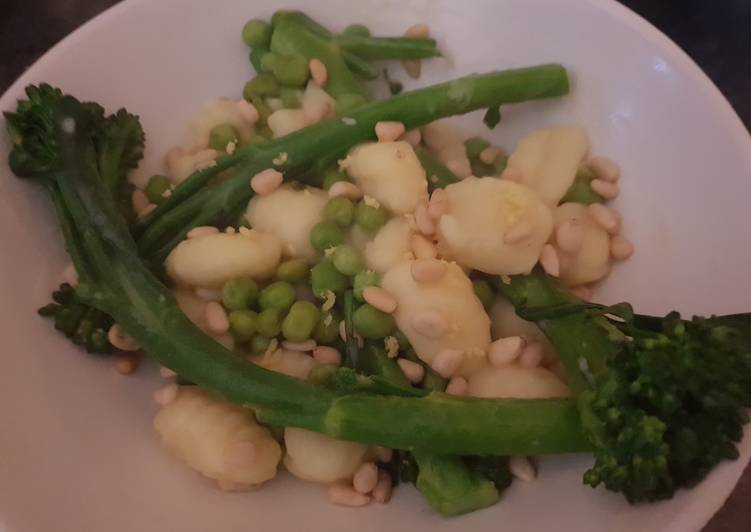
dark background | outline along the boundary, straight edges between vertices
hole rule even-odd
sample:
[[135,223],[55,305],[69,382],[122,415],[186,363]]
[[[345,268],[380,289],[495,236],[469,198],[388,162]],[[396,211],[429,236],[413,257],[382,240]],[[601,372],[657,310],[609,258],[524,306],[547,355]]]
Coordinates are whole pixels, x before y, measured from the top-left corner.
[[[751,0],[624,0],[621,2],[636,11],[668,35],[692,57],[713,80],[735,108],[747,127],[751,130]],[[44,52],[79,25],[116,2],[112,0],[1,0],[0,5],[0,50],[0,93],[4,92],[11,83]],[[751,528],[751,470],[747,470],[741,482],[723,508],[708,525],[704,532],[748,532]]]

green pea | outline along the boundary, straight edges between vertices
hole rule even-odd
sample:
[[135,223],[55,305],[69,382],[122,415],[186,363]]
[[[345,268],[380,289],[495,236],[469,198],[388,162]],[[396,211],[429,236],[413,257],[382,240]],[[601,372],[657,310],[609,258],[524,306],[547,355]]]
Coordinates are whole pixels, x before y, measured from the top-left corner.
[[336,340],[339,334],[339,326],[340,318],[334,311],[329,313],[321,313],[312,336],[318,344],[329,344]]
[[346,244],[337,246],[334,251],[332,257],[332,261],[336,269],[342,273],[349,276],[353,276],[365,267],[365,262],[360,252],[352,246]]
[[266,138],[271,139],[273,135],[268,130],[268,135],[265,130],[267,127],[266,122],[271,113],[273,112],[266,102],[265,98],[258,96],[251,96],[250,101],[256,109],[259,115],[259,119],[255,131],[257,135],[259,134],[265,136]]
[[479,158],[480,153],[490,145],[486,140],[479,137],[473,137],[466,140],[464,144],[465,146],[467,157],[471,159],[475,159]]
[[309,270],[308,263],[302,259],[290,259],[279,264],[276,271],[276,278],[281,281],[285,281],[291,283],[295,283],[303,281],[307,277]]
[[265,337],[272,338],[278,335],[281,331],[282,311],[276,308],[269,308],[258,313],[257,324],[257,330],[259,334]]
[[245,309],[246,310],[233,310],[229,315],[230,331],[236,340],[240,342],[247,342],[257,333],[257,313],[253,311]]
[[268,53],[267,49],[260,47],[255,47],[250,50],[249,56],[249,60],[254,69],[257,73],[262,71],[262,59],[264,55]]
[[328,221],[333,222],[342,227],[348,227],[352,222],[354,218],[355,206],[349,199],[342,197],[335,197],[328,201],[324,209],[324,218]]
[[365,37],[370,37],[371,33],[368,27],[362,24],[351,24],[344,29],[342,33],[344,35],[350,36]]
[[302,342],[310,338],[317,324],[320,313],[316,305],[308,301],[298,301],[293,304],[284,320],[282,324],[282,334],[286,340],[293,342]]
[[254,304],[258,296],[258,286],[252,279],[246,278],[238,278],[227,281],[222,288],[222,302],[226,309],[233,311],[236,310],[241,310],[249,308]]
[[229,143],[233,142],[237,143],[240,138],[240,135],[236,128],[231,124],[225,123],[216,126],[209,131],[209,147],[219,151],[224,151]]
[[475,294],[481,302],[484,308],[488,309],[493,303],[495,296],[493,289],[489,282],[483,279],[479,279],[472,282]]
[[276,308],[283,312],[287,311],[295,301],[296,297],[296,292],[294,288],[290,283],[282,281],[277,281],[267,286],[261,291],[258,299],[259,307],[263,310],[271,308]]
[[[278,96],[280,89],[279,84],[275,77],[269,73],[261,72],[256,75],[256,77],[247,82],[243,90],[243,95],[246,100],[253,101],[254,99],[272,96]],[[257,104],[255,108],[259,108]]]
[[387,222],[389,215],[385,208],[381,207],[374,207],[366,204],[366,203],[362,201],[358,203],[355,214],[355,223],[364,230],[372,234],[376,232]]
[[267,51],[261,56],[260,61],[260,71],[268,73],[273,73],[273,67],[279,55],[273,52],[269,52]]
[[354,329],[361,336],[366,339],[379,339],[384,338],[392,334],[396,329],[396,325],[393,317],[375,308],[368,304],[363,304],[354,311],[352,318]]
[[336,98],[335,103],[335,110],[338,116],[343,116],[367,103],[367,99],[362,95],[355,93],[345,93]]
[[373,286],[378,286],[380,282],[380,278],[379,274],[371,270],[364,270],[359,272],[354,276],[353,285],[353,294],[356,300],[364,303],[364,299],[362,293],[365,288]]
[[349,181],[349,180],[344,172],[332,171],[325,174],[322,183],[322,188],[327,191],[334,183],[342,181]]
[[332,222],[324,221],[313,227],[310,234],[310,241],[313,248],[320,252],[338,245],[344,243],[344,235],[339,226]]
[[272,70],[274,75],[281,84],[290,87],[301,87],[307,82],[309,75],[309,71],[308,60],[304,57],[300,55],[280,55],[273,62]]
[[167,198],[163,195],[166,191],[171,189],[172,185],[171,181],[166,176],[160,175],[153,175],[149,180],[144,190],[146,195],[151,202],[158,205],[164,202]]
[[349,279],[343,274],[337,270],[331,262],[327,261],[322,261],[314,266],[311,270],[311,284],[314,295],[319,298],[325,298],[327,290],[336,294],[340,294],[349,287]]
[[265,353],[269,346],[271,342],[271,338],[266,337],[256,333],[250,341],[249,346],[251,353],[256,355]]
[[285,108],[293,109],[301,107],[302,97],[302,91],[298,89],[290,88],[286,87],[282,87],[280,91],[280,97]]
[[242,39],[249,47],[267,47],[271,39],[272,29],[271,25],[263,20],[254,19],[247,22],[242,29]]

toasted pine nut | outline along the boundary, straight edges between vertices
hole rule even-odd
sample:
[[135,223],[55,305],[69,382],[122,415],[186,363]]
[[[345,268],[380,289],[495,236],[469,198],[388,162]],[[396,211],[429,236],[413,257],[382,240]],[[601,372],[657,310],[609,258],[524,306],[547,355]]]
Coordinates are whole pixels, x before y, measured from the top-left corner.
[[373,500],[379,503],[384,504],[390,500],[392,493],[392,480],[390,474],[383,470],[379,470],[378,475],[378,481],[372,493]]
[[616,234],[620,231],[621,221],[620,217],[616,211],[608,207],[598,203],[595,203],[588,206],[588,212],[594,221],[609,233],[612,234]]
[[402,135],[400,139],[408,143],[413,147],[415,147],[419,145],[421,141],[421,134],[420,129],[416,128],[407,131]]
[[353,487],[358,493],[365,494],[372,492],[376,485],[378,480],[378,469],[375,463],[371,462],[365,462],[358,467],[353,477]]
[[131,203],[133,211],[136,213],[140,212],[146,208],[150,203],[150,201],[144,191],[137,188],[133,190],[131,197]]
[[613,160],[603,157],[594,157],[588,161],[588,166],[597,177],[599,179],[610,182],[615,182],[620,178],[621,172],[620,168]]
[[335,348],[328,346],[316,346],[313,350],[313,358],[317,363],[322,364],[340,365],[342,360],[341,353]]
[[454,159],[446,162],[445,165],[451,172],[455,174],[457,178],[462,179],[469,177],[472,173],[471,167],[468,159],[464,158],[465,159]]
[[421,382],[424,376],[424,369],[422,365],[407,359],[401,358],[397,359],[397,363],[407,379],[412,383],[416,384]]
[[510,337],[501,338],[491,343],[489,349],[488,355],[490,363],[494,366],[499,367],[510,363],[517,359],[523,351],[526,341],[520,336],[508,336]]
[[115,360],[114,367],[115,371],[123,375],[128,375],[134,372],[138,365],[139,360],[136,356],[132,355],[124,355],[119,357]]
[[227,314],[221,304],[215,301],[210,301],[205,308],[205,316],[209,332],[214,335],[221,335],[227,333],[230,326]]
[[444,189],[435,189],[431,195],[428,205],[428,213],[434,220],[438,220],[442,216],[448,211],[448,199]]
[[440,280],[445,274],[447,267],[445,262],[435,259],[419,259],[414,261],[413,261],[410,268],[413,279],[418,282],[434,282]]
[[79,277],[74,265],[70,263],[63,272],[63,279],[69,284],[73,287],[77,286],[79,281]]
[[309,68],[311,77],[315,83],[321,87],[323,87],[326,85],[328,76],[327,68],[323,62],[316,58],[312,58],[309,62]]
[[504,242],[507,244],[514,244],[519,243],[527,239],[532,234],[533,230],[532,226],[527,221],[520,221],[508,229],[506,231],[504,235]]
[[317,346],[316,340],[309,339],[302,342],[298,342],[282,341],[282,347],[287,350],[291,351],[306,352],[313,351]]
[[328,497],[331,502],[338,505],[354,507],[364,506],[370,503],[370,496],[357,492],[352,486],[341,483],[334,483],[329,486],[328,491]]
[[529,342],[524,348],[519,356],[519,364],[524,367],[531,368],[539,366],[544,358],[544,349],[541,343],[537,342]]
[[222,297],[221,291],[212,289],[204,288],[196,288],[193,293],[200,299],[207,301],[221,301]]
[[406,59],[401,61],[402,66],[408,75],[413,79],[419,79],[421,72],[421,61],[418,59]]
[[186,234],[186,238],[190,239],[197,238],[210,235],[219,233],[219,229],[215,227],[209,226],[198,226],[193,228]]
[[480,152],[479,157],[480,161],[484,163],[489,165],[494,163],[499,156],[503,155],[503,152],[498,148],[493,146],[489,146]]
[[528,458],[523,456],[512,456],[509,460],[509,469],[513,476],[523,481],[533,481],[536,477],[536,472],[534,467]]
[[428,38],[430,34],[430,30],[428,25],[423,23],[419,23],[411,26],[405,31],[404,36],[412,38]]
[[167,379],[176,377],[177,375],[175,371],[169,368],[165,367],[161,367],[159,371],[161,377]]
[[423,309],[414,314],[411,321],[413,328],[420,334],[429,338],[440,338],[445,334],[448,328],[448,324],[442,314],[436,310],[432,309]]
[[616,260],[625,260],[632,256],[635,250],[633,243],[618,234],[612,237],[610,244],[610,250],[612,257]]
[[389,448],[380,446],[374,446],[373,450],[377,460],[382,463],[387,463],[391,461],[393,457],[393,450]]
[[335,183],[329,188],[328,193],[329,197],[333,198],[336,197],[343,197],[354,200],[359,200],[363,195],[362,191],[353,183],[345,181],[340,181]]
[[405,133],[406,129],[402,122],[394,121],[378,121],[375,126],[375,133],[379,142],[390,142],[395,141]]
[[419,231],[424,235],[429,236],[433,235],[436,229],[434,220],[429,213],[427,204],[420,204],[415,211],[415,222]]
[[555,238],[558,248],[567,253],[573,253],[579,250],[583,243],[584,237],[584,231],[580,223],[570,220],[568,220],[560,224],[556,229]]
[[179,390],[178,384],[170,384],[157,390],[154,394],[154,398],[155,402],[161,406],[165,406],[172,402],[177,397]]
[[267,195],[275,191],[283,183],[283,176],[281,172],[272,168],[268,168],[253,176],[253,177],[250,181],[250,186],[258,195]]
[[500,178],[516,182],[521,182],[523,177],[521,171],[515,168],[507,168],[501,173]]
[[451,395],[460,396],[465,395],[467,391],[468,387],[468,383],[466,379],[462,377],[452,377],[449,382],[446,388],[446,393]]
[[236,106],[239,114],[243,119],[252,124],[255,124],[259,118],[259,114],[255,106],[251,103],[244,99],[241,99],[236,102]]
[[382,288],[373,286],[364,288],[362,292],[363,299],[370,305],[383,312],[389,314],[393,313],[397,307],[397,300],[388,292]]
[[463,361],[463,352],[452,349],[445,349],[438,353],[432,362],[431,367],[444,378],[449,378],[453,376]]
[[422,235],[418,234],[413,234],[410,241],[411,245],[411,250],[417,259],[435,259],[437,256],[437,251],[434,245]]
[[619,195],[620,191],[618,184],[615,182],[610,182],[603,180],[599,179],[595,179],[590,182],[591,188],[599,195],[606,199],[610,200],[615,198]]
[[557,278],[560,274],[560,261],[557,252],[553,246],[549,244],[545,244],[542,249],[540,257],[540,263],[547,274]]
[[126,334],[118,324],[114,324],[110,328],[107,335],[108,341],[116,348],[123,351],[137,351],[140,347],[135,339]]

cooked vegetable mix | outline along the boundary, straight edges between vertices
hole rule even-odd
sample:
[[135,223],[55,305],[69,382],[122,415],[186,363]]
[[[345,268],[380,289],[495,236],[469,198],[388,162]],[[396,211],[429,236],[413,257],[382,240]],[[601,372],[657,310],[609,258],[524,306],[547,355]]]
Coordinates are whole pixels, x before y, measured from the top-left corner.
[[569,89],[567,71],[553,64],[476,75],[370,102],[363,80],[379,77],[372,60],[402,59],[409,75],[419,74],[419,60],[441,55],[426,26],[414,26],[401,37],[379,37],[357,24],[336,35],[300,12],[278,11],[270,21],[250,20],[241,31],[257,74],[242,89],[242,99],[211,101],[190,127],[191,144],[168,152],[166,174],[153,175],[141,190],[126,180],[143,155],[144,135],[137,117],[123,110],[108,116],[98,104],[81,102],[48,85],[30,86],[15,112],[5,112],[12,148],[8,164],[16,175],[41,181],[49,191],[73,266],[40,315],[53,318],[55,327],[87,351],[118,354],[118,371],[133,372],[141,350],[161,363],[163,377],[177,379],[154,395],[161,408],[153,424],[167,450],[227,491],[249,489],[274,478],[280,465],[302,480],[327,483],[330,501],[351,506],[388,501],[397,482],[413,482],[436,512],[454,516],[496,503],[513,478],[532,480],[536,472],[528,456],[591,451],[596,463],[584,474],[584,483],[622,493],[629,502],[656,501],[697,484],[722,460],[735,458],[751,402],[751,314],[682,320],[676,312],[661,318],[635,314],[629,305],[604,306],[588,302],[592,287],[635,250],[623,236],[621,216],[605,203],[618,195],[620,171],[612,160],[589,156],[589,138],[582,128],[556,125],[527,134],[509,154],[482,137],[463,138],[444,118],[485,108],[487,126],[504,125],[498,107],[527,100],[565,96]]

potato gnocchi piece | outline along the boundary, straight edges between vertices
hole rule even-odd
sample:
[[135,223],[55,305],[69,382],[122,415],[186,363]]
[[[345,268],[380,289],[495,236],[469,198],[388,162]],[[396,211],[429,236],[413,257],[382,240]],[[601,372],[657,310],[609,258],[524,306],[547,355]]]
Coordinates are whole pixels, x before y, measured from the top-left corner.
[[578,246],[563,248],[554,236],[553,242],[558,252],[560,264],[560,281],[567,286],[573,286],[595,282],[603,278],[609,271],[611,266],[610,247],[610,237],[606,230],[592,219],[586,206],[578,203],[566,203],[557,207],[554,212],[556,231],[554,235],[559,235],[558,230],[565,224],[575,228],[581,235]]
[[217,396],[196,386],[181,386],[175,399],[161,408],[155,417],[153,425],[163,444],[172,454],[203,475],[216,481],[225,489],[239,490],[252,488],[275,477],[282,454],[281,448],[268,429],[258,424],[251,411],[223,400]]
[[[490,342],[490,321],[480,301],[475,294],[470,280],[457,264],[441,261],[447,267],[441,277],[431,282],[416,282],[412,275],[412,266],[415,261],[403,261],[388,270],[383,278],[381,286],[397,299],[398,305],[393,315],[401,332],[404,333],[420,359],[430,364],[441,351],[448,349],[461,351],[464,355],[462,364],[457,371],[458,375],[467,376],[483,366],[487,358],[487,352]],[[427,312],[433,315],[437,314],[445,323],[445,332],[439,335],[427,336],[415,328],[416,318]]]
[[537,262],[542,248],[549,238],[552,228],[552,215],[549,209],[530,188],[513,182],[490,177],[470,177],[446,187],[447,210],[438,221],[438,242],[441,253],[452,258],[461,264],[487,273],[508,275],[529,273]]
[[254,132],[254,126],[244,118],[239,106],[243,102],[224,98],[220,98],[209,101],[198,116],[189,126],[190,142],[194,147],[203,148],[208,146],[210,130],[216,126],[224,124],[230,124],[236,129],[240,136],[239,141],[246,140],[252,137]]
[[581,127],[561,126],[533,131],[519,142],[507,163],[507,169],[518,171],[521,183],[533,188],[547,205],[556,205],[563,197],[573,183],[579,166],[589,150],[589,141],[586,133]]
[[400,262],[415,258],[412,253],[410,240],[415,231],[407,219],[403,215],[392,218],[382,227],[371,241],[365,245],[364,254],[368,268],[379,273],[384,273]]
[[281,252],[281,243],[275,236],[255,230],[245,230],[234,234],[220,233],[185,240],[175,247],[165,261],[167,275],[176,283],[195,287],[218,288],[232,278],[247,277],[264,280],[272,276],[280,260]]
[[394,214],[404,214],[413,212],[420,204],[427,202],[428,194],[426,174],[411,145],[402,141],[363,144],[356,146],[344,160],[340,161],[340,167],[348,173],[364,194],[373,198]]
[[368,446],[364,444],[334,439],[325,435],[303,429],[287,427],[284,432],[284,439],[286,450],[284,465],[290,473],[301,479],[315,482],[328,483],[351,479],[357,469],[364,461],[368,452]]
[[537,325],[518,316],[512,303],[503,297],[498,297],[493,304],[489,311],[491,322],[491,328],[492,338],[496,339],[514,336],[520,336],[530,341],[537,342],[543,346],[544,360],[543,365],[548,365],[553,363],[558,360],[558,356],[553,346]]
[[218,151],[211,149],[203,149],[196,151],[192,151],[179,147],[174,147],[167,153],[166,160],[169,175],[172,181],[178,184],[183,181],[194,172],[199,169],[213,164],[214,159],[218,156]]
[[267,125],[272,132],[274,138],[278,138],[308,126],[308,120],[302,109],[279,109],[267,117]]
[[260,366],[270,370],[300,379],[306,379],[314,367],[317,365],[314,359],[308,354],[301,352],[282,349],[277,349],[254,358],[253,361]]
[[305,117],[309,124],[318,122],[332,115],[335,108],[335,100],[324,90],[311,79],[308,83],[302,96],[301,107]]
[[273,192],[263,196],[256,196],[250,201],[245,215],[246,219],[253,228],[275,235],[282,243],[283,254],[288,257],[301,258],[311,262],[316,258],[316,252],[310,242],[310,232],[313,227],[323,220],[323,211],[329,197],[323,190],[312,187],[301,189],[295,189],[288,185],[284,185]]
[[461,178],[467,177],[471,172],[471,165],[466,150],[462,136],[452,127],[448,123],[441,121],[437,121],[427,125],[422,128],[422,137],[427,147],[431,150],[438,160],[447,165]]
[[488,366],[476,372],[468,378],[468,394],[473,397],[490,398],[510,398],[527,399],[564,398],[570,396],[570,389],[554,373],[542,367],[525,367],[515,364],[499,367]]

